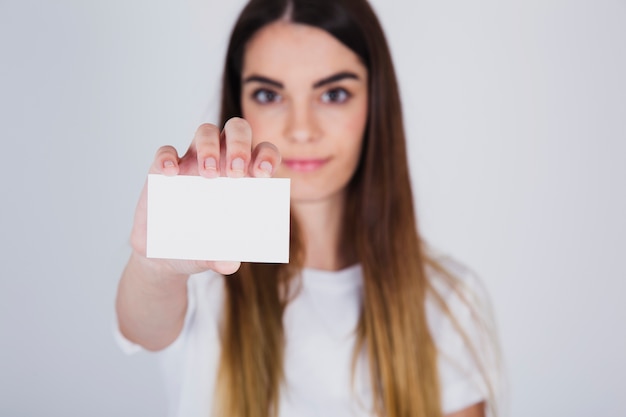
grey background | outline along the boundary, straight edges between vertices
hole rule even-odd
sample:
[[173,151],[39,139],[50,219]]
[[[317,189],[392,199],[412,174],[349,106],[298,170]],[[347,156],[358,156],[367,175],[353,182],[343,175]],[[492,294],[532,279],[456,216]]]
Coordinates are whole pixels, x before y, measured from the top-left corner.
[[[626,401],[620,391],[626,371],[625,303],[626,167],[626,4],[623,0],[432,1],[378,1],[373,2],[387,31],[400,78],[420,223],[427,240],[474,268],[484,280],[494,304],[510,382],[512,416],[625,416]],[[215,120],[218,81],[227,33],[243,1],[158,1],[0,0],[0,191],[0,416],[165,416],[165,403],[153,356],[123,357],[111,338],[113,302],[118,277],[129,253],[128,237],[135,203],[154,152],[163,143],[185,150],[198,123]]]

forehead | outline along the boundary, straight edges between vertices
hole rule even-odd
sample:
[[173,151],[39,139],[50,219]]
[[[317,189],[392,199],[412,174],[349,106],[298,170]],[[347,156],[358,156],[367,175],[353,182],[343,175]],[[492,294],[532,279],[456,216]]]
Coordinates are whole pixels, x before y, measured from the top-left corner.
[[246,46],[243,63],[242,76],[257,74],[286,78],[309,78],[313,79],[327,76],[333,72],[349,70],[365,77],[367,70],[355,53],[324,30],[311,26],[281,21],[270,24],[259,30],[250,40]]

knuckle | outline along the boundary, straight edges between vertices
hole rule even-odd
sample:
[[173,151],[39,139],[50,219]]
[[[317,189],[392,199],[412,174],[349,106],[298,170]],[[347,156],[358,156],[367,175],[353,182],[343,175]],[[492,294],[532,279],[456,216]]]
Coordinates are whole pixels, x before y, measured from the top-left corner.
[[277,155],[279,154],[279,150],[277,146],[270,142],[263,142],[258,145],[263,152],[272,153],[273,153]]
[[218,127],[212,124],[208,123],[202,123],[198,128],[196,132],[196,136],[201,137],[215,137],[215,136],[219,137],[219,131]]
[[207,123],[200,125],[197,131],[193,147],[198,157],[204,157],[208,155],[215,155],[219,154],[219,129],[214,125]]
[[175,153],[176,151],[174,147],[169,145],[164,145],[166,146],[161,146],[157,151],[155,155],[158,157],[159,156],[163,156],[161,155]]
[[231,132],[237,135],[245,136],[247,139],[251,138],[252,133],[251,128],[249,124],[245,119],[238,117],[233,117],[227,121],[224,127],[224,130],[230,133]]
[[228,141],[227,147],[227,153],[230,154],[238,152],[251,153],[250,142],[240,138],[233,138]]
[[280,153],[278,149],[275,145],[268,142],[263,142],[257,146],[258,152],[258,156],[267,159],[271,159],[276,161],[280,161],[281,157]]
[[206,142],[197,144],[197,153],[200,157],[201,156],[209,154],[219,154],[219,143],[216,141],[208,141]]
[[176,149],[172,146],[167,145],[159,148],[155,154],[154,158],[155,162],[159,162],[169,158],[170,159],[177,159],[178,155]]

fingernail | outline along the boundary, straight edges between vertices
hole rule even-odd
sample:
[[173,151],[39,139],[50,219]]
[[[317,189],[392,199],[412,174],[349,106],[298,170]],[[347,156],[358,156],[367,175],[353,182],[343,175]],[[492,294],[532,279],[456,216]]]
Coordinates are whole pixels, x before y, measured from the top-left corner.
[[272,175],[272,170],[273,168],[271,163],[267,161],[264,161],[259,164],[259,168],[270,176]]
[[236,158],[232,161],[231,165],[231,169],[234,171],[243,171],[244,169],[244,160],[241,158]]
[[166,168],[172,167],[174,166],[174,162],[170,160],[165,160],[163,163],[163,167]]
[[217,168],[216,158],[210,157],[204,160],[204,168],[208,170],[216,170]]

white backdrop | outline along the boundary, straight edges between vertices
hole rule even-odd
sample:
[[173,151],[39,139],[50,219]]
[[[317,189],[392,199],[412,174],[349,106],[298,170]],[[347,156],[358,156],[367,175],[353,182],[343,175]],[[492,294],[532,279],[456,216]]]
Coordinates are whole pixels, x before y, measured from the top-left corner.
[[[625,416],[626,398],[620,393],[626,371],[625,303],[626,197],[626,4],[624,0],[402,1],[374,1],[387,32],[400,78],[421,227],[428,240],[477,270],[492,296],[510,380],[512,416]],[[165,416],[165,404],[153,356],[124,357],[113,343],[110,330],[116,282],[130,250],[127,241],[135,203],[154,152],[161,144],[173,144],[183,151],[200,121],[215,121],[217,86],[227,35],[242,1],[56,0],[0,0],[0,181],[2,197],[0,215],[0,416]]]

